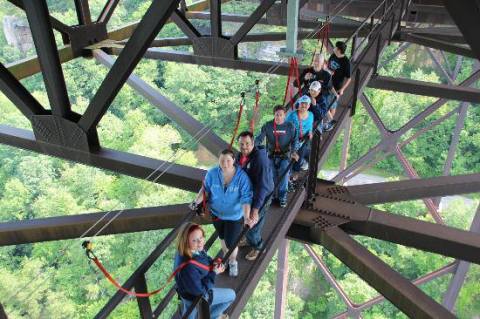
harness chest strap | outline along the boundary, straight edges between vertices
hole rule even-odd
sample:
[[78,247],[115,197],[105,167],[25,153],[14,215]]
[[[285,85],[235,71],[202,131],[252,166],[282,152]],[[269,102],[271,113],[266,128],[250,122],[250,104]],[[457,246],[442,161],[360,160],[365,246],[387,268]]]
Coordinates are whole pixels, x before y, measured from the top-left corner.
[[297,117],[299,124],[299,139],[302,140],[303,138],[303,128],[302,121],[300,117],[298,110],[297,112]]

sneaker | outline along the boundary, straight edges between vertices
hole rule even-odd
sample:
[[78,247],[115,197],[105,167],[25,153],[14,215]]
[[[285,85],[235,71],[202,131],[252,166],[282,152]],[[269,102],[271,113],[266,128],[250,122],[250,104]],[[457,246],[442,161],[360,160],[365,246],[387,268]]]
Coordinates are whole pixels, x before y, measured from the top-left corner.
[[283,199],[279,201],[279,205],[281,208],[285,208],[287,205],[287,200],[285,199]]
[[250,261],[253,261],[257,259],[257,258],[260,253],[260,251],[258,250],[253,249],[245,256],[245,260],[246,259]]
[[330,122],[325,124],[323,130],[327,132],[332,130],[334,127],[336,123],[337,122],[333,120],[331,121]]
[[229,276],[232,277],[237,277],[238,275],[238,262],[236,261],[234,262],[229,262]]
[[246,237],[242,237],[238,244],[238,247],[243,247],[248,246],[248,241],[247,243]]
[[301,170],[303,171],[307,171],[309,168],[309,163],[307,161],[303,161],[305,162],[301,165]]

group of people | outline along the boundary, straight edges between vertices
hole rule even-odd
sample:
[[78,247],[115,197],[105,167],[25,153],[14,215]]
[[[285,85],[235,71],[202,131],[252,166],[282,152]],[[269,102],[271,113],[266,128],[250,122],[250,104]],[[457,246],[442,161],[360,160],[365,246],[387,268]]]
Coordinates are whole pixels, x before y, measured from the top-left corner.
[[[219,156],[219,165],[207,171],[202,188],[191,205],[191,210],[204,205],[219,236],[224,255],[232,250],[225,267],[222,263],[214,264],[211,258],[204,252],[205,234],[201,226],[188,222],[179,233],[177,254],[175,260],[175,269],[183,263],[193,260],[204,265],[214,265],[206,270],[194,263],[189,264],[175,275],[177,291],[182,301],[182,313],[185,313],[197,296],[202,296],[208,300],[212,318],[229,318],[224,312],[235,299],[235,292],[231,289],[214,287],[215,276],[228,270],[228,276],[237,277],[239,272],[237,258],[238,250],[237,243],[244,227],[249,227],[244,239],[238,246],[248,245],[252,248],[244,257],[250,261],[257,259],[263,248],[262,231],[271,202],[277,200],[280,207],[286,207],[290,172],[290,162],[295,162],[291,169],[295,172],[308,169],[309,146],[308,141],[312,138],[314,129],[329,130],[333,127],[336,103],[350,82],[350,63],[345,54],[346,46],[344,42],[337,42],[334,51],[327,64],[321,54],[315,56],[313,66],[305,70],[301,75],[300,96],[295,103],[296,109],[289,111],[282,104],[273,107],[274,119],[263,125],[257,138],[249,131],[241,132],[237,138],[239,151],[237,155],[230,149],[223,150]],[[197,311],[193,311],[189,318],[195,318]]]

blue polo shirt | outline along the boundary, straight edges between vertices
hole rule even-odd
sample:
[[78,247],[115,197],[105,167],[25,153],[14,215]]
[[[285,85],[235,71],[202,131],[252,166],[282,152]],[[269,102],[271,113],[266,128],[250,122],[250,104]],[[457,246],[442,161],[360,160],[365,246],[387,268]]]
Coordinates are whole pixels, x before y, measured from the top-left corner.
[[205,188],[208,198],[209,207],[213,215],[223,220],[230,220],[235,221],[241,219],[243,215],[243,210],[242,206],[245,204],[251,204],[253,195],[252,190],[252,185],[248,176],[242,169],[237,166],[236,168],[236,172],[229,185],[225,189],[223,184],[224,184],[223,174],[220,167],[216,166],[208,171],[205,178]]

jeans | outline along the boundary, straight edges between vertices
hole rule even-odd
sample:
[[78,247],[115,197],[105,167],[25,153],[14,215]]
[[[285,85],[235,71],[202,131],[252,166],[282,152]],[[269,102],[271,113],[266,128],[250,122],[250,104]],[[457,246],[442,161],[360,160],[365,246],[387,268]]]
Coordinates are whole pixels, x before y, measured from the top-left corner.
[[[210,305],[210,319],[218,319],[230,305],[235,299],[236,295],[234,290],[227,288],[212,288],[212,301]],[[182,316],[184,315],[194,301],[187,300],[182,298]],[[188,319],[195,319],[197,316],[197,309],[194,309],[189,316]]]
[[268,200],[260,210],[259,213],[259,219],[257,223],[254,227],[247,232],[246,237],[247,241],[250,246],[256,250],[261,250],[263,247],[262,230],[265,223],[265,216],[270,206],[271,202],[271,196],[269,196]]
[[[285,173],[289,165],[290,161],[288,157],[283,158],[276,156],[270,158],[269,161],[273,174],[275,185],[275,187],[277,190],[276,194],[273,196],[277,198],[281,201],[284,200],[286,201],[287,197],[288,179],[289,181],[290,169]],[[284,174],[280,180],[278,179]]]
[[299,160],[294,164],[292,169],[296,172],[301,171],[301,167],[303,164],[304,163],[309,161],[310,151],[310,141],[306,142],[303,142],[308,144],[300,148],[298,152],[299,158]]

